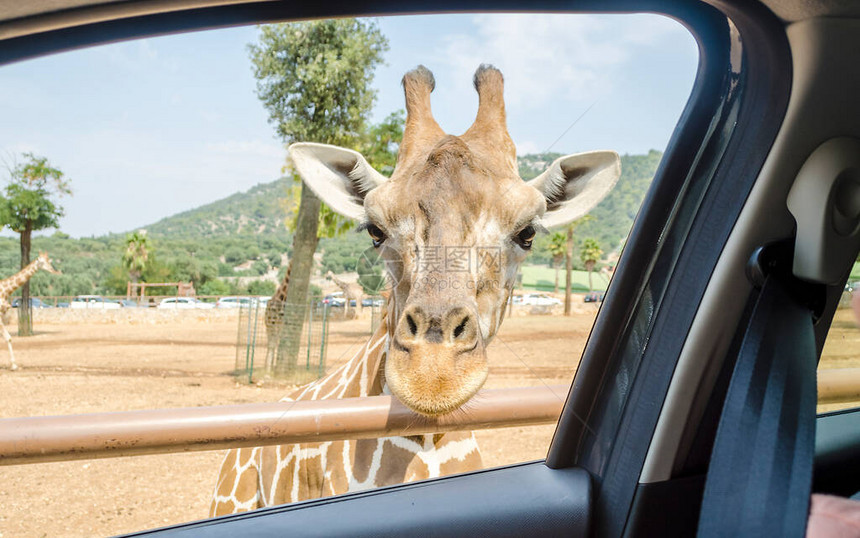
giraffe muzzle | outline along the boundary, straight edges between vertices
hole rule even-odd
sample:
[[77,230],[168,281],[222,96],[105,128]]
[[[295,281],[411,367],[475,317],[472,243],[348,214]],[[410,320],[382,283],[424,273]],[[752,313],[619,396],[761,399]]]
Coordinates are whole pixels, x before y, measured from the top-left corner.
[[478,391],[485,381],[488,370],[483,340],[479,328],[477,316],[469,309],[463,306],[444,307],[434,311],[420,305],[411,305],[403,311],[395,329],[385,368],[386,379],[391,390],[403,403],[419,413],[430,416],[436,416],[450,413],[463,405]]

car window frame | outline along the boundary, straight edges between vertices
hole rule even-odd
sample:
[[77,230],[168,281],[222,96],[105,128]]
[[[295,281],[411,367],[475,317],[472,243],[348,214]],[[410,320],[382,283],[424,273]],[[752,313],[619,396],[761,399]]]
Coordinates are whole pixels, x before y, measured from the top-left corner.
[[[711,119],[726,95],[726,48],[708,42],[723,39],[714,33],[723,18],[709,5],[677,1],[566,2],[545,0],[528,4],[528,11],[625,12],[660,12],[682,21],[700,42],[700,70],[694,90],[635,225],[626,252],[619,264],[591,336],[547,460],[548,467],[556,469],[583,466],[597,478],[597,528],[609,535],[621,535],[632,506],[641,465],[656,418],[655,409],[644,409],[635,403],[664,392],[685,336],[683,325],[691,322],[711,269],[710,258],[718,256],[721,242],[707,246],[708,261],[689,262],[694,249],[676,251],[669,277],[689,279],[693,292],[682,306],[678,288],[664,290],[664,299],[648,317],[652,332],[683,317],[679,330],[666,330],[660,346],[666,352],[657,361],[641,342],[636,342],[642,365],[659,365],[659,375],[637,376],[621,404],[611,446],[598,448],[585,437],[601,425],[589,421],[597,404],[613,397],[606,389],[612,367],[617,369],[623,350],[618,344],[635,331],[635,308],[643,309],[642,298],[654,269],[661,264],[660,256],[636,256],[645,249],[653,249],[664,235],[665,224],[676,215],[678,201],[664,195],[669,191],[680,192],[692,180],[706,181],[699,207],[719,197],[705,187],[735,173],[733,186],[741,185],[730,205],[739,208],[762,163],[778,125],[779,102],[767,103],[767,89],[784,83],[785,75],[773,72],[783,65],[780,51],[746,56],[746,60],[757,67],[769,59],[777,59],[762,80],[746,77],[746,91],[750,98],[741,105],[747,113],[756,105],[763,105],[760,113],[737,116],[750,131],[735,138],[736,128],[724,135],[711,157],[720,166],[720,155],[745,143],[751,158],[743,164],[709,167],[701,161],[703,144],[713,132]],[[259,2],[232,6],[219,6],[197,9],[189,19],[180,11],[67,27],[40,34],[17,37],[0,42],[0,64],[103,42],[186,31],[292,19],[356,15],[357,5],[338,4],[290,6]],[[481,3],[436,2],[431,6],[418,2],[398,7],[379,1],[362,3],[363,14],[462,11]],[[729,2],[711,1],[721,10],[730,14],[745,40],[753,40],[776,19],[762,12],[752,17]],[[504,0],[493,4],[499,11],[523,7],[523,2]],[[587,454],[597,454],[603,464],[589,464]]]

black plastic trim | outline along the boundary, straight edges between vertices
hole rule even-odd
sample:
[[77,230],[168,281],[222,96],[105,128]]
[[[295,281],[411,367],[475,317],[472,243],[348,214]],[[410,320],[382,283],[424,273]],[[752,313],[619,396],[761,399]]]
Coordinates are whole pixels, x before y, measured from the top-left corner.
[[456,537],[477,536],[589,536],[589,510],[591,491],[590,477],[585,471],[574,469],[553,470],[538,462],[451,477],[261,510],[139,533],[133,536],[244,537],[293,536],[359,537],[448,536]]
[[[0,65],[90,46],[138,38],[193,31],[284,21],[331,17],[370,16],[466,12],[540,12],[659,13],[677,17],[676,13],[696,11],[699,2],[680,0],[605,0],[410,0],[406,2],[391,0],[365,0],[358,2],[346,0],[330,0],[325,2],[264,1],[204,8],[200,7],[83,24],[0,40]],[[36,24],[43,19],[67,16],[70,21],[98,15],[105,7],[97,4],[64,12],[31,17],[29,21]],[[152,2],[129,0],[123,6],[146,5]],[[27,20],[21,19],[6,24]]]
[[599,393],[607,380],[608,359],[619,352],[623,337],[637,303],[633,300],[642,294],[644,283],[651,269],[655,253],[659,251],[663,233],[691,168],[711,126],[714,112],[722,99],[726,59],[723,45],[715,51],[705,44],[719,40],[726,27],[725,18],[703,4],[688,4],[672,13],[685,23],[699,43],[700,63],[695,83],[686,107],[632,228],[623,254],[592,331],[571,389],[570,396],[560,420],[559,429],[564,435],[556,435],[547,458],[548,465],[555,467],[570,466],[579,461],[581,446],[589,432],[595,432],[592,417]]
[[816,419],[816,439],[813,481],[813,491],[843,496],[850,496],[860,492],[860,410],[853,409],[821,415]]
[[634,536],[638,538],[680,536],[695,536],[697,528],[706,475],[695,475],[667,481],[638,485],[631,510],[630,524],[625,531],[626,536]]

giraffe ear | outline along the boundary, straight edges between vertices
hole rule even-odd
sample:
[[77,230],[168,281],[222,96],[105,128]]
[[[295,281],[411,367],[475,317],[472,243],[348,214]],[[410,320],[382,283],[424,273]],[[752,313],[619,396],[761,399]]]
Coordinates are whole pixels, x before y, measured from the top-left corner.
[[555,160],[548,169],[528,183],[544,195],[546,202],[546,211],[543,217],[543,224],[547,227],[559,226],[573,221],[585,215],[599,203],[615,185],[621,173],[620,158],[615,151],[594,151],[561,157]]
[[372,190],[385,182],[387,178],[372,168],[363,156],[355,151],[335,146],[313,143],[295,143],[289,149],[291,158],[298,172],[307,186],[336,212],[350,219],[360,220],[364,218],[363,202],[366,195]]

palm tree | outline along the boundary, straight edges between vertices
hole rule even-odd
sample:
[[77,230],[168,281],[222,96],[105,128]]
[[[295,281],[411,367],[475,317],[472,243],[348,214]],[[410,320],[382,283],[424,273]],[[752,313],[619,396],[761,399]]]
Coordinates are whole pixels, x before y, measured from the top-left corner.
[[597,261],[602,256],[603,252],[596,240],[592,238],[586,238],[583,242],[580,252],[580,258],[588,272],[589,290],[593,292],[592,279],[592,272]]
[[136,284],[140,279],[142,274],[147,267],[151,247],[145,230],[138,230],[126,236],[126,249],[123,255],[122,261],[123,265],[128,271],[131,282]]
[[550,241],[548,249],[552,257],[552,264],[555,269],[555,280],[554,293],[558,294],[559,282],[559,272],[561,264],[565,257],[566,251],[566,234],[563,232],[554,232],[550,238]]

